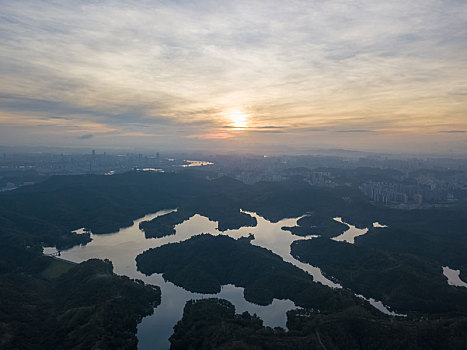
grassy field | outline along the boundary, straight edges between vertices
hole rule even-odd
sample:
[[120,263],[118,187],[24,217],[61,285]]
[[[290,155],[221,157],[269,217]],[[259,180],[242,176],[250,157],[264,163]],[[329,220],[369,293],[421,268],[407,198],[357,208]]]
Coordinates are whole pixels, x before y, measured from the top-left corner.
[[72,267],[76,264],[63,260],[50,257],[50,262],[48,266],[41,272],[41,276],[47,279],[53,279],[58,277],[65,273]]

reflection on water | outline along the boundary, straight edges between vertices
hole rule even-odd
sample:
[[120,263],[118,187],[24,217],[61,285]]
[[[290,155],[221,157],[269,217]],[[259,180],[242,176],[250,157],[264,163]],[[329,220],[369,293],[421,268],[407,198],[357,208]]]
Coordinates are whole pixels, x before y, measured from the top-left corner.
[[255,213],[243,211],[256,218],[258,224],[254,227],[243,227],[237,230],[228,230],[224,233],[235,238],[248,236],[249,232],[253,234],[254,238],[250,243],[270,250],[274,253],[282,257],[284,261],[288,262],[307,272],[313,276],[314,281],[318,282],[333,288],[340,288],[341,286],[328,279],[324,276],[319,268],[303,263],[296,259],[291,254],[291,244],[297,240],[314,238],[319,236],[311,235],[303,237],[297,236],[288,231],[281,230],[283,226],[296,226],[298,218],[284,219],[276,223],[273,223]]
[[43,254],[47,256],[58,256],[60,253],[57,249],[56,247],[43,247]]
[[183,309],[187,300],[213,297],[226,299],[233,303],[238,314],[247,311],[252,314],[256,313],[263,320],[265,324],[273,327],[278,326],[285,328],[286,316],[286,311],[296,308],[293,302],[289,300],[280,300],[274,299],[272,304],[267,306],[260,306],[246,301],[243,296],[243,288],[230,285],[222,286],[221,292],[217,294],[208,294],[192,293],[174,285],[168,281],[164,281],[161,274],[154,274],[145,279],[145,282],[161,286],[162,295],[162,302],[154,311],[153,315],[144,318],[138,326],[137,336],[139,341],[138,346],[139,349],[168,349],[170,345],[168,339],[173,332],[173,327],[182,317]]
[[155,168],[138,168],[135,170],[142,172],[153,172],[164,173],[164,170],[163,169]]
[[[339,284],[335,283],[324,276],[319,268],[301,262],[292,257],[290,249],[292,243],[296,240],[313,238],[318,236],[299,237],[281,229],[284,226],[295,226],[299,218],[285,219],[274,224],[253,212],[244,212],[256,218],[258,226],[252,227],[243,227],[239,229],[221,232],[217,229],[218,223],[197,214],[181,224],[175,226],[176,234],[159,238],[153,238],[147,239],[144,234],[139,228],[139,222],[148,221],[158,216],[164,215],[175,210],[163,210],[154,214],[150,214],[135,221],[131,227],[123,228],[116,233],[95,235],[90,233],[92,241],[85,246],[77,246],[61,252],[61,258],[75,262],[81,262],[91,258],[109,259],[113,263],[115,273],[142,280],[147,283],[160,286],[162,294],[161,304],[155,310],[154,314],[145,318],[138,326],[139,349],[165,349],[169,347],[168,337],[173,333],[173,327],[182,316],[184,306],[187,300],[214,297],[227,299],[235,305],[236,311],[240,313],[246,311],[255,313],[263,319],[265,325],[286,328],[286,312],[296,307],[292,301],[275,299],[271,305],[265,306],[260,306],[246,301],[243,296],[243,288],[230,285],[223,286],[221,292],[214,295],[193,293],[164,280],[161,274],[154,274],[148,277],[137,271],[135,257],[149,248],[162,246],[166,244],[180,242],[202,233],[208,233],[215,236],[223,234],[234,238],[247,237],[252,233],[254,237],[251,244],[263,247],[282,257],[286,261],[309,273],[318,282],[333,288],[342,288]],[[349,225],[350,229],[344,233],[353,232],[341,240],[353,242],[353,237],[366,233],[367,229],[352,231],[354,226]],[[379,302],[371,299],[366,299],[374,306],[381,311],[388,314],[393,314]],[[54,248],[47,248],[43,253],[52,253]]]
[[[92,258],[110,259],[113,263],[115,273],[143,280],[148,283],[160,286],[162,293],[162,304],[156,308],[154,314],[143,319],[138,328],[139,349],[163,349],[169,347],[168,337],[173,333],[173,327],[177,321],[181,319],[184,306],[187,300],[211,297],[217,297],[227,299],[235,305],[237,313],[247,311],[251,313],[255,313],[263,319],[265,325],[286,328],[286,312],[295,308],[295,304],[289,300],[274,300],[272,304],[267,306],[260,306],[246,301],[243,296],[243,288],[231,285],[223,286],[221,292],[215,295],[192,293],[163,279],[162,274],[145,275],[136,270],[135,256],[152,247],[158,247],[169,243],[180,242],[188,239],[197,234],[208,233],[215,235],[223,234],[217,230],[217,223],[199,215],[195,215],[188,220],[176,226],[176,234],[159,238],[146,239],[143,232],[139,230],[139,223],[168,213],[174,210],[165,210],[144,217],[135,221],[131,227],[125,228],[116,233],[100,235],[91,234],[92,241],[84,246],[77,246],[71,249],[61,252],[61,257],[70,261],[79,262]],[[235,238],[246,237],[251,233],[256,234],[261,227],[249,228],[224,232]],[[265,235],[278,234],[268,226],[262,235],[258,234],[265,241]],[[267,223],[265,219],[261,218],[263,223]],[[281,222],[276,229],[280,230]],[[290,255],[290,242],[288,252]]]
[[442,266],[443,274],[447,279],[447,283],[452,286],[465,287],[467,287],[467,283],[461,280],[460,275],[460,270],[453,270],[446,266],[444,266],[443,268]]
[[188,160],[183,160],[189,164],[184,164],[179,166],[184,167],[195,167],[200,166],[213,165],[214,163],[208,161],[204,161]]
[[[347,225],[349,228],[342,234],[332,238],[333,240],[338,241],[354,244],[356,237],[364,235],[368,232],[368,228],[360,229],[350,224],[343,221],[341,217],[335,217],[334,220],[343,224]],[[381,312],[387,315],[391,316],[406,317],[406,314],[401,314],[391,311],[380,301],[376,300],[373,298],[367,298],[362,295],[356,294],[356,296],[367,301],[375,308]],[[385,228],[388,226],[375,222],[371,225],[376,228]]]
[[85,228],[82,228],[72,231],[73,233],[81,235],[82,234],[89,233],[89,231]]
[[378,301],[373,298],[367,298],[362,295],[356,294],[356,296],[367,301],[368,302],[375,308],[385,314],[391,316],[403,317],[407,317],[407,315],[403,314],[401,314],[391,311],[380,301]]
[[[366,234],[368,232],[368,228],[362,229],[360,229],[354,226],[347,223],[343,222],[341,217],[335,217],[334,220],[340,223],[347,225],[350,228],[340,235],[336,237],[331,238],[336,241],[342,241],[353,244],[355,243],[355,238],[362,235]],[[376,227],[377,222],[372,225]]]

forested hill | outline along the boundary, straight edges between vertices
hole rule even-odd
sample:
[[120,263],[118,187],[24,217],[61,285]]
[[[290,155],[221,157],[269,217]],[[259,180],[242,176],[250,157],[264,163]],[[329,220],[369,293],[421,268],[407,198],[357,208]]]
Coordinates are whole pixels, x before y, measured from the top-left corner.
[[79,264],[74,264],[44,256],[30,249],[0,246],[0,349],[98,349],[136,349],[137,344],[136,331],[137,324],[143,317],[152,313],[154,307],[160,303],[161,294],[159,287],[147,285],[113,273],[112,262],[93,259]]
[[[168,215],[142,225],[148,236],[173,233],[173,226],[196,212],[218,222],[220,230],[255,225],[254,218],[241,210],[255,212],[274,223],[283,218],[305,216],[294,228],[284,228],[302,236],[323,231],[322,238],[296,241],[292,248],[296,257],[306,263],[316,264],[343,286],[394,305],[410,316],[406,321],[397,323],[397,333],[406,326],[415,331],[431,332],[438,319],[443,328],[439,336],[450,337],[446,329],[452,324],[456,332],[451,339],[457,348],[462,348],[467,308],[463,301],[456,304],[456,300],[465,300],[465,288],[449,286],[442,273],[441,266],[461,270],[461,278],[467,279],[467,204],[461,201],[448,207],[410,210],[402,210],[372,205],[356,186],[316,187],[297,179],[280,182],[265,182],[248,185],[230,178],[206,179],[200,171],[180,174],[134,172],[110,176],[83,175],[75,176],[54,176],[41,183],[0,194],[0,331],[8,337],[2,337],[0,347],[21,348],[21,339],[50,348],[95,344],[104,348],[102,341],[115,339],[116,343],[106,343],[107,348],[136,347],[135,323],[150,311],[159,298],[158,289],[114,275],[107,262],[97,261],[71,266],[41,256],[42,246],[56,246],[61,249],[88,242],[89,234],[78,235],[70,231],[83,227],[97,234],[112,232],[132,224],[135,219],[162,209],[178,208],[178,215]],[[375,329],[392,329],[392,320],[379,314],[374,320],[349,309],[341,315],[329,314],[289,317],[289,322],[300,322],[300,334],[308,337],[318,322],[326,322],[329,344],[338,344],[349,337],[358,344],[359,332],[352,327],[359,320],[375,325]],[[192,266],[198,275],[210,273],[217,291],[220,284],[229,282],[244,283],[247,293],[255,286],[256,275],[247,281],[241,281],[233,269],[231,275],[209,270],[217,263],[208,259]],[[156,255],[168,276],[183,285],[187,280],[174,278],[179,272],[167,262],[192,244],[201,242],[199,238],[185,243],[160,249]],[[355,245],[331,241],[332,236],[346,229],[331,219],[337,216],[354,226],[370,228],[367,234],[356,238]],[[248,256],[260,252],[243,242],[207,238],[212,246],[236,246]],[[69,343],[42,343],[42,334],[70,335]],[[450,302],[445,302],[433,292],[425,293],[435,286]],[[311,282],[300,277],[303,273],[294,271],[298,279],[314,290]],[[270,287],[277,277],[273,272],[263,284]],[[298,294],[286,295],[304,306],[315,304],[300,303]],[[87,287],[81,290],[73,283],[84,281]],[[339,333],[333,331],[336,320],[341,320]],[[278,271],[290,268],[277,260]],[[388,226],[384,228],[371,226],[376,221]],[[262,251],[264,262],[274,258]],[[105,337],[116,330],[122,335]],[[188,269],[184,277],[190,277],[194,271]],[[403,332],[407,339],[414,340],[410,333]],[[423,325],[418,322],[428,317],[429,321]],[[275,297],[285,297],[279,290]],[[410,295],[415,285],[417,294]],[[261,302],[270,302],[270,296]],[[38,322],[44,315],[48,319]],[[184,335],[178,331],[177,338]]]
[[375,220],[390,226],[387,230],[373,229],[366,235],[356,240],[358,244],[412,254],[458,268],[467,267],[467,259],[461,251],[467,251],[467,204],[460,202],[452,207],[411,210],[400,210],[372,205],[357,188],[351,186],[331,187],[313,187],[303,181],[297,180],[270,183],[266,182],[250,185],[225,177],[213,180],[207,180],[195,171],[188,174],[130,172],[124,174],[109,176],[86,175],[70,176],[55,176],[39,184],[0,194],[0,237],[3,243],[19,244],[23,246],[42,244],[66,247],[86,242],[89,238],[85,235],[72,235],[71,230],[84,227],[95,233],[107,233],[131,225],[134,219],[161,209],[177,208],[188,213],[198,213],[219,222],[219,229],[238,228],[239,224],[252,225],[252,220],[240,213],[240,209],[254,212],[274,222],[286,217],[297,217],[309,212],[319,215],[325,220],[337,216],[343,217],[345,221],[360,227],[371,227]]
[[225,299],[202,299],[187,302],[182,318],[174,328],[174,333],[170,339],[172,350],[196,349],[212,350],[217,349],[285,350],[305,349],[311,350],[334,349],[377,349],[386,350],[401,349],[412,350],[465,349],[467,345],[465,335],[466,321],[458,319],[419,320],[414,322],[410,320],[379,317],[375,317],[372,313],[362,309],[349,310],[333,313],[309,313],[303,310],[294,310],[287,313],[289,331],[287,332],[280,328],[265,327],[257,316],[248,313],[236,314],[234,306]]
[[[28,244],[44,242],[48,245],[69,246],[83,242],[86,238],[70,234],[71,230],[84,227],[97,234],[112,232],[131,224],[133,220],[148,213],[167,208],[180,208],[199,213],[219,222],[220,227],[230,228],[238,225],[232,217],[240,214],[240,209],[244,209],[257,211],[269,218],[277,220],[290,215],[299,215],[310,205],[303,201],[304,195],[313,202],[320,198],[337,199],[329,190],[313,189],[307,185],[294,183],[246,185],[233,179],[225,177],[210,181],[196,176],[181,174],[151,174],[140,172],[131,172],[125,174],[109,176],[86,175],[70,176],[54,176],[46,181],[36,185],[24,187],[14,191],[0,194],[0,223],[9,230],[2,231],[2,237],[12,231],[21,232],[21,236]],[[19,235],[9,236],[10,239],[19,240]]]

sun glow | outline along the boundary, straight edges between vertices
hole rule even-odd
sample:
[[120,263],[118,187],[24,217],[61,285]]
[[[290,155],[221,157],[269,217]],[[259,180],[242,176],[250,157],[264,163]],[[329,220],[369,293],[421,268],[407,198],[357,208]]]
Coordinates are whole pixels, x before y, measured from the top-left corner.
[[245,114],[239,111],[234,111],[230,113],[229,117],[231,120],[233,128],[240,129],[248,127],[248,116]]

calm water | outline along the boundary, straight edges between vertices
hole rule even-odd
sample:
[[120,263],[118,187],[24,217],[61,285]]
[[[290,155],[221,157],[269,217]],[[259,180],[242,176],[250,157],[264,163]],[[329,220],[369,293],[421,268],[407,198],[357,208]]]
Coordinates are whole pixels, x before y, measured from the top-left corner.
[[[290,253],[290,247],[293,241],[303,239],[310,239],[318,236],[299,237],[280,228],[284,226],[295,226],[299,218],[285,219],[274,224],[253,212],[246,212],[257,219],[257,227],[243,227],[239,229],[221,232],[217,230],[218,223],[196,214],[188,220],[175,227],[176,234],[159,238],[146,239],[143,232],[139,228],[139,223],[168,213],[174,210],[163,210],[136,220],[131,227],[123,228],[116,233],[95,235],[91,233],[92,241],[84,246],[78,246],[61,252],[61,258],[75,262],[81,262],[91,258],[110,259],[113,263],[115,273],[143,280],[147,283],[160,286],[162,293],[161,305],[156,308],[154,314],[144,318],[138,326],[139,349],[169,349],[168,337],[173,333],[173,326],[181,319],[184,306],[187,300],[214,297],[228,299],[236,308],[236,312],[240,313],[246,311],[255,313],[263,319],[265,325],[273,327],[286,327],[286,311],[296,308],[292,301],[275,299],[271,305],[265,306],[260,306],[246,301],[243,296],[243,288],[230,285],[223,286],[220,293],[213,295],[193,293],[164,280],[161,274],[154,274],[148,277],[137,271],[135,257],[149,248],[158,247],[169,243],[180,242],[202,233],[208,233],[214,236],[224,234],[234,238],[247,237],[252,233],[255,237],[250,243],[262,247],[267,248],[287,261],[312,275],[315,281],[333,288],[342,288],[340,285],[326,278],[319,268],[301,262],[292,257]],[[347,224],[350,228],[340,236],[334,239],[353,243],[355,237],[366,233],[367,229],[362,230]],[[381,302],[359,296],[370,302],[374,307],[387,314],[398,315],[389,311]],[[44,253],[51,253],[53,249],[47,248]],[[78,232],[84,232],[81,228]]]
[[[342,241],[353,244],[355,243],[355,238],[359,236],[361,236],[367,233],[368,229],[366,228],[364,229],[360,229],[354,226],[347,223],[343,222],[341,217],[337,217],[333,219],[339,223],[343,223],[349,227],[345,232],[338,236],[333,238],[332,239],[336,241]],[[374,223],[373,226],[376,227],[386,227],[378,223]]]
[[[235,305],[237,312],[249,311],[251,314],[255,313],[263,319],[265,325],[274,327],[279,326],[285,328],[287,311],[296,308],[294,303],[289,300],[274,300],[272,304],[267,306],[260,306],[246,301],[243,296],[243,288],[230,285],[223,286],[221,292],[215,295],[192,293],[163,279],[161,274],[145,275],[136,270],[136,256],[149,248],[161,246],[168,243],[184,241],[199,233],[221,234],[217,229],[217,223],[199,215],[195,215],[183,223],[176,226],[176,234],[160,238],[146,239],[143,232],[139,230],[139,222],[150,220],[156,217],[170,212],[173,210],[164,210],[144,217],[135,221],[131,227],[125,228],[116,233],[100,235],[91,235],[92,241],[85,246],[77,246],[71,249],[61,252],[61,257],[70,261],[79,262],[92,258],[107,258],[113,262],[115,273],[143,280],[148,283],[160,286],[162,293],[162,302],[155,310],[154,314],[143,319],[138,328],[139,349],[165,349],[169,347],[168,337],[173,333],[173,327],[177,321],[181,319],[184,305],[188,300],[201,298],[216,297],[227,299]],[[251,233],[255,233],[260,227],[224,232],[234,237],[246,237]],[[265,239],[264,234],[274,234],[269,225],[261,236]],[[53,249],[46,249],[44,253],[51,253]],[[277,222],[279,231],[282,224]]]
[[447,283],[450,285],[460,287],[467,287],[467,283],[461,280],[460,275],[460,270],[454,270],[446,266],[444,266],[443,268],[442,266],[443,274],[447,279]]
[[188,163],[188,164],[181,165],[181,167],[195,167],[200,166],[213,165],[214,163],[207,161],[188,160],[186,160],[184,161]]

